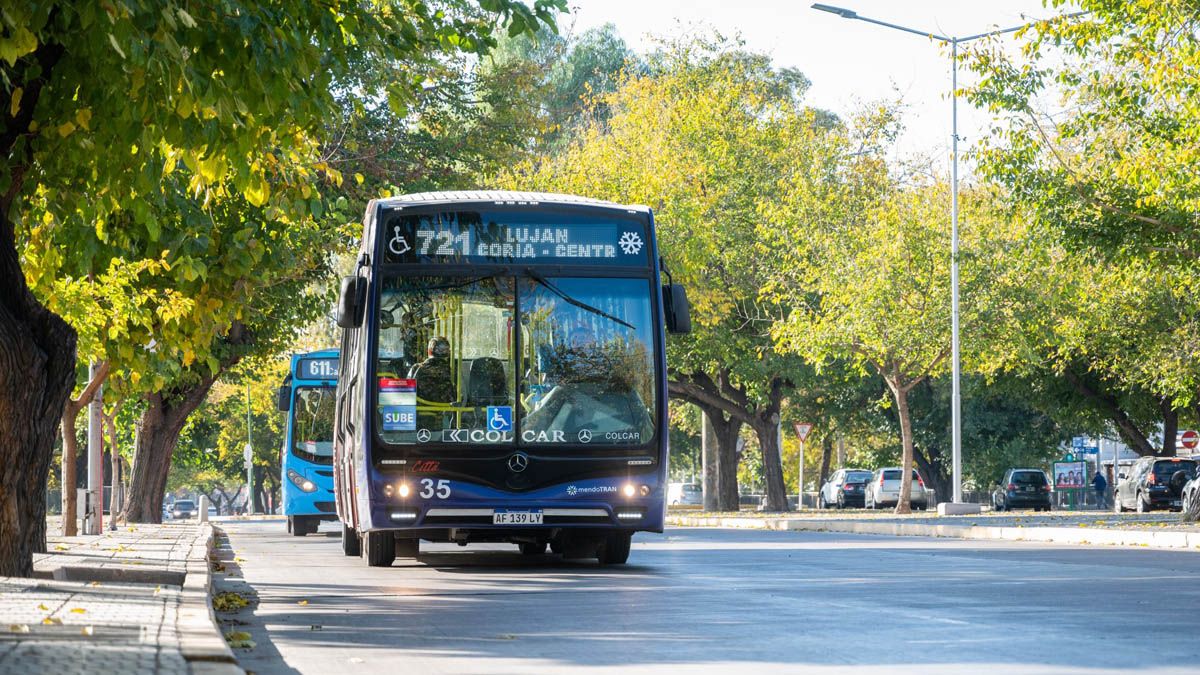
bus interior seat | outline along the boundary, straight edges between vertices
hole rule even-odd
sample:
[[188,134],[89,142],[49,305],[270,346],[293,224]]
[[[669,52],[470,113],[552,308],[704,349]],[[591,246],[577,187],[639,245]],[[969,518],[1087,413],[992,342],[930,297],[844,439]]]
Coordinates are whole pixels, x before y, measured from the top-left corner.
[[470,368],[464,400],[465,405],[476,407],[502,405],[508,403],[505,369],[503,363],[500,359],[492,357],[481,357],[473,360]]

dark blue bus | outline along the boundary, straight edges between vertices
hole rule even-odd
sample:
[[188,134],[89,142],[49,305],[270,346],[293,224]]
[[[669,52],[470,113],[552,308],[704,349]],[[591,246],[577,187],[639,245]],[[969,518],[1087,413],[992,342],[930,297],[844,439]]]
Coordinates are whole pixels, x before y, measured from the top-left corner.
[[684,333],[689,327],[687,300],[681,286],[663,283],[651,209],[563,195],[507,192],[420,193],[370,202],[355,274],[343,279],[337,314],[343,335],[334,442],[335,488],[345,554],[363,555],[371,566],[390,566],[396,555],[416,556],[420,542],[510,542],[530,556],[552,551],[567,557],[595,557],[607,565],[626,562],[633,532],[663,530],[667,482],[667,404],[664,328]]
[[333,490],[333,459],[334,413],[339,354],[336,349],[292,355],[290,373],[278,393],[279,410],[288,412],[281,468],[283,513],[287,516],[288,530],[297,537],[315,533],[321,520],[337,520]]

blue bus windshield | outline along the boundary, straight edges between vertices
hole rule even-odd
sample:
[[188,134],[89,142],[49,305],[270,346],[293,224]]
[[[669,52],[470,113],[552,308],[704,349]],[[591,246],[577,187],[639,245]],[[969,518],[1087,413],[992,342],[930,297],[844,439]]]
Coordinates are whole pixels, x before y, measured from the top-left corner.
[[376,427],[382,439],[391,444],[414,444],[642,446],[655,436],[655,350],[650,279],[557,277],[546,278],[466,277],[384,277],[377,324],[379,332],[376,372],[378,380]]
[[315,463],[328,464],[332,463],[335,389],[331,387],[315,387],[301,386],[296,389],[294,403],[292,410],[292,453],[298,457]]

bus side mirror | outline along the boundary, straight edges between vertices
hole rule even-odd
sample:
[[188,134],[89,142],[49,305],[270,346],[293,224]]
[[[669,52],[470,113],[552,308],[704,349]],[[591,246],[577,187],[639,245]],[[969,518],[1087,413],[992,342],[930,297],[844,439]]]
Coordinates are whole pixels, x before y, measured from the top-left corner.
[[672,283],[662,287],[664,312],[667,331],[674,334],[687,334],[691,331],[690,306],[684,286]]
[[342,328],[355,328],[361,325],[366,302],[366,280],[357,276],[342,277],[336,316],[337,325]]
[[277,406],[279,411],[283,412],[287,412],[290,408],[291,387],[287,385],[279,387],[277,394]]

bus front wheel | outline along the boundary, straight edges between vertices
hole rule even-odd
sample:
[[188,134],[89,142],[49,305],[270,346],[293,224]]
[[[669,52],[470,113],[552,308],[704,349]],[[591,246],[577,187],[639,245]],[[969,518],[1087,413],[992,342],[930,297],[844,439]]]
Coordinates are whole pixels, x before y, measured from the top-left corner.
[[625,564],[630,553],[632,534],[616,532],[608,535],[600,545],[597,557],[600,563],[604,565],[614,565]]
[[288,516],[288,530],[294,536],[304,536],[317,530],[317,522],[301,516]]
[[357,557],[361,555],[361,543],[357,531],[346,524],[342,524],[341,540],[343,553],[349,557]]
[[368,532],[363,537],[362,546],[368,565],[374,567],[387,567],[392,565],[396,556],[396,542],[394,533],[390,531]]

